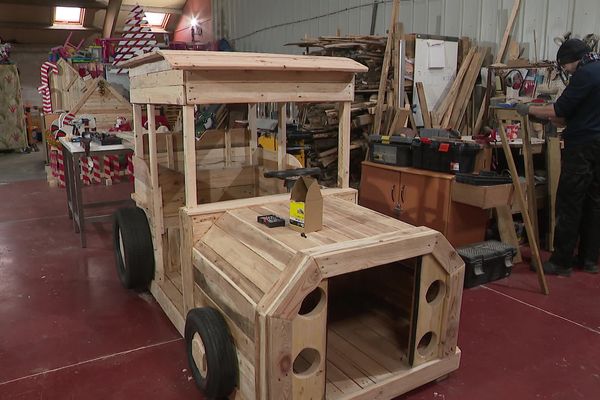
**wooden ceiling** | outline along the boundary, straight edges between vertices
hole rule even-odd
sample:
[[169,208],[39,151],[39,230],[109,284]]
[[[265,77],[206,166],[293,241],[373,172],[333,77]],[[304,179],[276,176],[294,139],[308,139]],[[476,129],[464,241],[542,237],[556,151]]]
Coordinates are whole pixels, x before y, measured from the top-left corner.
[[[3,40],[20,45],[58,45],[63,43],[70,32],[73,32],[72,41],[78,41],[82,39],[92,40],[97,37],[101,38],[107,14],[111,15],[108,3],[114,3],[112,7],[118,6],[119,10],[114,27],[115,36],[119,34],[122,30],[129,12],[140,0],[0,0],[0,36]],[[79,7],[86,9],[83,27],[68,29],[53,27],[54,6]],[[166,30],[172,32],[177,24],[186,0],[144,0],[144,11],[171,13]]]

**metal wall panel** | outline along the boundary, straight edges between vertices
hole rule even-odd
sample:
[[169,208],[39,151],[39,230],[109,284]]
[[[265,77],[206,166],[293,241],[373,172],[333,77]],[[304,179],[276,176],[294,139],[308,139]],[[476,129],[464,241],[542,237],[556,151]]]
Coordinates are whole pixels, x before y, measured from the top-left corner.
[[[383,35],[387,30],[392,7],[391,0],[213,0],[213,26],[217,37],[227,37],[232,40],[237,50],[246,51],[302,54],[302,49],[284,44],[301,40],[304,36],[335,35],[338,29],[343,34],[370,34],[373,6],[374,1],[379,2],[375,28],[375,34]],[[490,46],[495,54],[497,44],[501,39],[515,0],[401,0],[400,17],[405,32],[467,36],[484,45]],[[538,59],[554,59],[557,48],[553,38],[569,31],[581,36],[592,32],[600,33],[600,0],[522,0],[520,12],[512,36],[525,47],[525,56],[534,56],[533,32],[536,32]]]

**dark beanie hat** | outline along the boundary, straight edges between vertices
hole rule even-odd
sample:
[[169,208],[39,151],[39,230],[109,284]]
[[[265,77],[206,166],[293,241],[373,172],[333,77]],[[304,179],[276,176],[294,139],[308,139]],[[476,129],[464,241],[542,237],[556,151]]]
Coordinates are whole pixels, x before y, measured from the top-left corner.
[[591,50],[582,40],[578,39],[569,39],[562,44],[559,49],[557,53],[557,61],[559,65],[564,65],[572,62],[579,61],[585,54],[590,52]]

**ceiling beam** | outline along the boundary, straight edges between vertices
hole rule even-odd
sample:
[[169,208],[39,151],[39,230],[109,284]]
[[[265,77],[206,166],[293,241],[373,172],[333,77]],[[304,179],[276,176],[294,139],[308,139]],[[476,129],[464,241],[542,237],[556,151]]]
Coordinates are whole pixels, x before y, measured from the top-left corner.
[[4,4],[27,5],[31,6],[52,7],[60,6],[67,7],[77,7],[89,9],[107,9],[107,4],[103,2],[94,0],[0,0],[0,4]]
[[0,29],[4,28],[7,29],[32,30],[61,30],[78,31],[101,32],[101,29],[96,27],[70,26],[56,26],[50,25],[43,23],[38,23],[8,22],[0,22]]
[[103,38],[110,38],[114,32],[116,23],[122,3],[122,0],[109,0],[109,1],[105,16],[102,33]]
[[[173,14],[180,15],[183,13],[182,9],[164,7],[160,7],[142,6],[143,10],[146,12],[152,12],[169,14]],[[123,5],[121,8],[122,11],[130,11],[135,7],[137,6],[134,5]]]

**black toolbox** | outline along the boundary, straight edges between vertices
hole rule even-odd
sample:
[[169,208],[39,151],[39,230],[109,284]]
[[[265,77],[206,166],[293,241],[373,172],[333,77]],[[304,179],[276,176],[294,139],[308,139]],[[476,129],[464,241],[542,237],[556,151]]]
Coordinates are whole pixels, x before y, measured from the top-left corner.
[[370,148],[370,161],[377,163],[396,166],[405,167],[412,165],[412,151],[411,146],[412,142],[412,138],[408,138],[399,136],[388,136],[373,135],[369,136]]
[[456,141],[449,139],[434,139],[433,138],[416,138],[412,141],[413,167],[429,170],[447,173],[470,173],[474,170],[477,153],[481,150],[481,145],[474,143]]
[[513,264],[513,259],[517,252],[515,248],[502,242],[492,240],[461,247],[456,250],[465,262],[465,276],[464,287],[469,288],[504,278],[510,275]]

